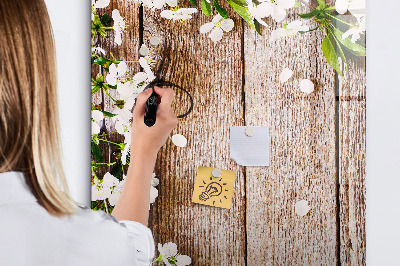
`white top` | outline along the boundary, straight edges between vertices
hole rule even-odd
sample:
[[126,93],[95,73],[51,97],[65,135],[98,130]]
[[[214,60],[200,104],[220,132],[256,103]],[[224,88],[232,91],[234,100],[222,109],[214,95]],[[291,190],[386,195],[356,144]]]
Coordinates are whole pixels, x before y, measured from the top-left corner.
[[0,265],[39,265],[43,266],[48,265],[108,265],[150,265],[153,258],[155,248],[152,234],[149,228],[138,222],[125,220],[120,221],[115,217],[100,210],[95,212],[85,205],[79,205],[78,212],[69,218],[65,217],[60,218],[50,215],[38,202],[26,183],[22,172],[10,171],[8,172],[0,173]]

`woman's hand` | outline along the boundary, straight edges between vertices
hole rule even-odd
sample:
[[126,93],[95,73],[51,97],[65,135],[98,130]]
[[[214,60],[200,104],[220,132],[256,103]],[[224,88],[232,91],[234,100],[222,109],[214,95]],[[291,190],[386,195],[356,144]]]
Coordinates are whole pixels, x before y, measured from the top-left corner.
[[159,150],[166,141],[169,135],[178,123],[178,119],[172,110],[171,105],[175,95],[174,91],[170,88],[163,88],[155,87],[154,91],[161,97],[161,101],[158,107],[156,117],[156,123],[151,127],[146,126],[144,123],[144,115],[147,100],[152,93],[152,89],[148,89],[140,93],[136,101],[136,105],[134,109],[131,136],[132,141],[131,144],[131,156],[156,156]]
[[147,127],[144,123],[144,116],[146,101],[152,93],[151,88],[139,94],[133,114],[131,150],[131,158],[126,179],[119,198],[112,213],[118,220],[129,220],[139,222],[147,226],[148,222],[150,194],[151,178],[156,160],[158,151],[165,142],[173,128],[177,125],[178,120],[171,108],[171,104],[174,98],[174,91],[169,88],[167,89],[155,87],[155,92],[161,97],[161,101],[158,107],[156,117],[156,123],[151,127]]

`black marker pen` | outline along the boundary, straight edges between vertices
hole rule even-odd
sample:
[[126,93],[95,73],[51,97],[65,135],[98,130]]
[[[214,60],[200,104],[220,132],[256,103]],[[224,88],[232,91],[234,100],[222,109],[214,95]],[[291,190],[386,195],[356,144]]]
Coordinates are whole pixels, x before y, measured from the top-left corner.
[[149,127],[153,126],[156,122],[156,116],[158,104],[159,96],[154,90],[152,87],[153,91],[149,98],[147,99],[146,104],[144,118],[144,123]]

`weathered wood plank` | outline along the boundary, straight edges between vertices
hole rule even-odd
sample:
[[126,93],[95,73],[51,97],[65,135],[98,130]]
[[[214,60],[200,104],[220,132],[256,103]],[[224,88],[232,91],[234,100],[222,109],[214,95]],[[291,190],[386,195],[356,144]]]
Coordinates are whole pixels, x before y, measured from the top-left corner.
[[[110,52],[114,55],[117,60],[138,60],[138,53],[140,36],[139,27],[139,5],[133,2],[123,1],[111,1],[109,6],[104,9],[97,9],[100,14],[107,13],[111,18],[112,11],[115,9],[119,10],[122,17],[124,17],[128,26],[122,37],[123,41],[121,45],[114,44],[114,31],[112,30],[107,31],[109,36],[108,40],[101,37],[99,37],[98,46],[103,48],[107,53],[107,58]],[[97,105],[102,103],[102,96],[104,100],[104,110],[107,111],[112,112],[115,107],[114,103],[106,94],[100,91],[93,95],[92,96],[92,103]],[[111,162],[115,161],[112,157],[117,148],[112,145],[102,142],[100,147],[106,161]],[[125,140],[123,136],[115,133],[102,138],[104,138],[112,142]],[[106,118],[104,121],[106,131],[109,132],[115,131],[114,125],[110,118]],[[135,73],[139,71],[140,67],[138,63],[128,63],[128,68],[131,73]],[[110,171],[111,167],[106,166],[99,168],[99,177],[103,176],[108,171]],[[119,99],[119,93],[111,88],[108,92],[113,99]],[[93,78],[99,71],[100,67],[96,65],[92,65],[92,70]],[[100,73],[106,76],[106,73],[103,69]]]
[[[259,36],[246,25],[244,35],[245,69],[245,117],[246,125],[264,125],[270,127],[271,146],[270,167],[246,167],[246,191],[247,265],[334,265],[338,262],[337,219],[337,187],[335,157],[335,74],[326,62],[321,50],[322,33],[315,32],[275,42],[270,41],[270,33],[278,25],[270,20],[271,27],[262,29],[263,36]],[[294,205],[297,200],[308,200],[311,209],[307,216],[301,217],[295,214]],[[299,89],[299,80],[303,78],[308,78],[314,82],[316,89],[311,95],[304,94]],[[293,78],[282,85],[279,81],[279,75],[284,67],[290,67],[294,72]],[[296,19],[295,14],[289,14],[288,21]],[[306,13],[309,8],[302,8],[297,12]],[[278,23],[280,28],[284,23]]]
[[366,265],[366,233],[365,229],[366,191],[365,183],[366,171],[366,102],[365,98],[366,86],[365,58],[361,58],[355,59],[353,58],[348,61],[348,69],[343,80],[339,84],[339,158],[340,210],[340,258],[342,265]]
[[[180,251],[191,256],[193,265],[244,265],[246,249],[245,232],[245,198],[244,169],[234,164],[229,157],[229,126],[243,125],[242,70],[243,65],[241,53],[242,29],[241,19],[234,17],[235,29],[219,43],[215,44],[206,35],[199,32],[200,26],[211,20],[202,14],[196,13],[193,19],[182,23],[165,20],[156,13],[144,10],[144,42],[151,35],[162,36],[166,44],[161,55],[166,57],[162,74],[164,78],[185,88],[191,93],[194,99],[194,110],[188,117],[184,118],[173,132],[185,135],[188,139],[188,146],[184,148],[177,148],[169,140],[159,153],[156,169],[156,173],[160,179],[159,196],[151,210],[151,226],[156,242],[163,243],[170,241],[177,243]],[[197,166],[206,166],[237,171],[232,204],[230,210],[195,204],[191,202]],[[181,98],[178,93],[175,107],[176,113],[184,113],[188,104],[179,102]]]

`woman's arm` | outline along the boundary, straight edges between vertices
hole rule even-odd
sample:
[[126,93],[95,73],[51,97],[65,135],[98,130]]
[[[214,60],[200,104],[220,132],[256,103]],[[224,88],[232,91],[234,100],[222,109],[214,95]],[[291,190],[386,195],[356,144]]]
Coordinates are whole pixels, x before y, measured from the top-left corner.
[[171,107],[171,104],[174,98],[174,91],[169,88],[167,89],[155,87],[154,90],[162,98],[158,108],[156,123],[151,127],[147,127],[144,123],[144,116],[146,101],[153,91],[149,89],[139,94],[133,113],[131,150],[131,159],[124,185],[116,205],[112,213],[118,220],[130,220],[139,222],[147,226],[148,222],[150,194],[151,179],[157,157],[157,153],[161,147],[166,141],[173,128],[178,124],[178,120]]

